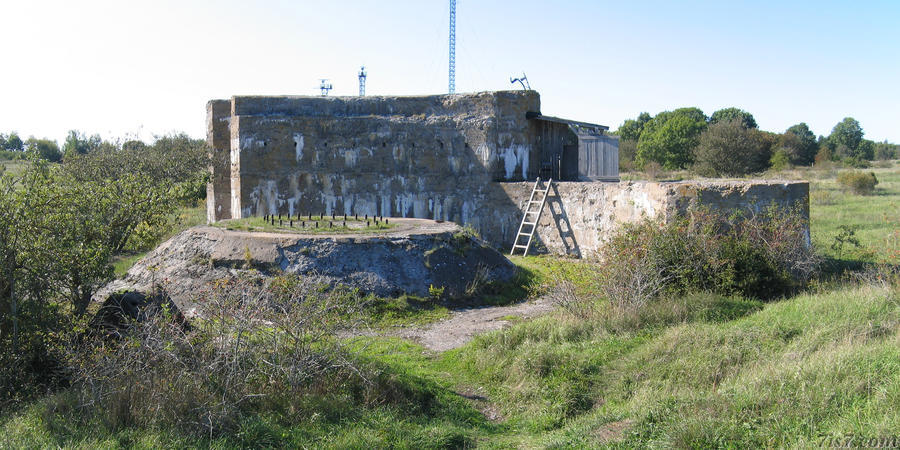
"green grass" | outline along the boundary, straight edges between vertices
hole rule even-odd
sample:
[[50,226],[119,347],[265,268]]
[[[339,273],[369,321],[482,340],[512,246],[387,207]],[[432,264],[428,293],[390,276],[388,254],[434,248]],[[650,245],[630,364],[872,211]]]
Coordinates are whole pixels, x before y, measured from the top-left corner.
[[[844,192],[836,182],[837,171],[824,172],[824,177],[810,180],[811,208],[810,206],[811,231],[813,243],[827,255],[834,258],[851,259],[900,264],[900,168],[896,163],[890,168],[876,168],[864,170],[874,172],[879,182],[873,195],[863,196]],[[854,227],[856,236],[862,245],[858,248],[846,243],[840,253],[832,247],[842,225]]]
[[287,233],[308,233],[335,234],[358,233],[375,233],[391,229],[397,225],[389,222],[380,221],[376,225],[373,219],[366,220],[353,217],[337,216],[333,219],[329,216],[313,216],[311,221],[306,215],[299,220],[294,220],[293,227],[290,226],[290,221],[284,217],[280,222],[276,217],[274,225],[260,217],[253,217],[220,221],[212,224],[217,227],[230,230],[243,231]]
[[549,287],[555,285],[561,280],[572,282],[579,294],[590,292],[597,288],[597,266],[589,261],[550,256],[516,256],[508,257],[527,276],[517,282],[528,289],[528,295],[533,297],[545,293]]
[[[28,167],[29,161],[25,160],[0,160],[0,174],[11,176],[15,178],[21,176]],[[18,183],[16,186],[19,187]]]
[[0,164],[3,168],[5,173],[12,176],[18,176],[22,174],[25,170],[28,164],[28,161],[22,160],[0,160]]
[[422,326],[439,321],[446,318],[451,314],[447,306],[441,305],[430,299],[409,295],[404,295],[396,298],[375,298],[368,304],[366,312],[369,326],[375,329],[385,329],[396,327]]

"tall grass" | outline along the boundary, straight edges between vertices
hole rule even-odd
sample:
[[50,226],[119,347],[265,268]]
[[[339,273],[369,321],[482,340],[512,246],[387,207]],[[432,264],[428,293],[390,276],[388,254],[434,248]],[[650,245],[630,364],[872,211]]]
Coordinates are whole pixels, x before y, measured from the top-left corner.
[[900,301],[897,288],[858,286],[825,294],[807,295],[771,304],[738,320],[710,320],[701,315],[673,325],[625,332],[610,332],[595,324],[549,317],[476,339],[471,345],[442,357],[442,369],[462,373],[468,382],[487,386],[490,397],[499,403],[511,426],[539,436],[547,444],[574,446],[597,446],[598,430],[623,420],[631,424],[623,437],[626,446],[654,444],[664,447],[702,447],[727,445],[739,447],[813,445],[824,435],[858,435],[876,437],[892,434],[900,427],[900,412],[889,406],[900,397],[899,348]]

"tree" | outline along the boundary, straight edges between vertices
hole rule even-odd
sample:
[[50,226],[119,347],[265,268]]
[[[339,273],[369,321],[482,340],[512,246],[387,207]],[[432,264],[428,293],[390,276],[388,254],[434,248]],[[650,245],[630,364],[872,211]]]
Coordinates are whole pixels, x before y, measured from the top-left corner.
[[184,185],[192,186],[206,174],[205,147],[180,148],[166,145],[141,151],[117,151],[107,147],[59,164],[50,164],[39,156],[40,144],[35,139],[28,155],[32,160],[20,175],[0,174],[0,405],[28,396],[26,389],[43,389],[48,379],[54,376],[58,361],[51,350],[53,335],[62,330],[68,330],[83,318],[97,289],[111,279],[113,273],[109,258],[122,249],[139,231],[167,219],[183,196],[195,194]]
[[900,158],[900,145],[892,144],[886,140],[875,145],[874,155],[875,159],[884,160],[888,160],[898,158]]
[[702,175],[711,176],[740,176],[765,170],[771,157],[771,150],[767,143],[767,137],[758,130],[746,127],[740,118],[736,118],[729,121],[719,122],[712,125],[701,135],[699,144],[694,152],[695,170]]
[[25,142],[26,150],[29,152],[37,156],[38,158],[46,160],[50,162],[59,162],[62,158],[62,154],[56,142],[48,139],[38,139],[31,137]]
[[[849,156],[859,156],[856,153],[863,138],[864,133],[858,121],[851,117],[846,117],[834,127],[831,134],[827,139],[832,149],[838,149],[842,146],[846,147]],[[840,154],[839,150],[837,153]]]
[[70,130],[63,146],[63,156],[68,159],[73,157],[76,155],[82,155],[97,149],[101,145],[102,141],[99,135],[94,135],[89,137],[82,133],[76,130]]
[[3,147],[4,150],[13,151],[24,151],[24,143],[15,131],[12,131],[6,138],[5,143]]
[[818,148],[816,137],[805,123],[801,122],[788,128],[780,138],[778,145],[780,149],[783,149],[788,156],[791,164],[798,165],[811,165],[814,161]]
[[147,147],[145,143],[139,140],[128,140],[122,143],[122,150],[141,150]]
[[729,107],[731,108],[726,108],[715,111],[710,117],[709,122],[710,125],[721,122],[737,119],[741,120],[745,128],[758,128],[756,121],[752,114],[748,112],[735,107]]
[[10,280],[0,283],[0,305],[4,298],[23,298],[22,295],[6,295],[4,291],[12,292],[11,285],[18,291],[31,289],[26,297],[32,301],[61,297],[69,300],[75,317],[84,315],[95,291],[112,278],[111,256],[122,251],[141,228],[151,228],[163,222],[185,196],[197,195],[194,188],[206,174],[207,161],[205,146],[184,147],[193,140],[175,137],[158,146],[141,150],[99,150],[83,155],[78,155],[62,164],[51,165],[39,157],[39,140],[34,140],[33,162],[14,184],[4,177],[0,186],[20,186],[15,190],[0,191],[0,269]]
[[637,119],[628,119],[619,128],[616,132],[623,141],[632,141],[637,142],[639,139],[645,125],[645,124],[651,120],[651,116],[646,112],[641,112]]
[[872,161],[875,157],[875,149],[876,147],[874,142],[870,140],[866,139],[862,139],[854,154],[857,158]]
[[698,108],[681,108],[673,111],[664,111],[646,123],[638,142],[637,163],[641,166],[651,161],[655,161],[668,170],[674,170],[688,167],[693,161],[692,152],[699,142],[700,135],[707,127],[707,119],[704,113]]

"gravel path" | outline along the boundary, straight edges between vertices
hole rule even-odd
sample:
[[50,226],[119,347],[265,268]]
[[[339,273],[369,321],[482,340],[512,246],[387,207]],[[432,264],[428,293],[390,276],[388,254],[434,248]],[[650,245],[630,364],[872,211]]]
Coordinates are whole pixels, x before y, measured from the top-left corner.
[[548,298],[542,297],[538,299],[513,305],[506,306],[471,308],[451,311],[450,317],[441,321],[424,326],[405,328],[389,332],[388,335],[413,340],[433,351],[441,352],[462,346],[475,336],[487,332],[504,328],[512,324],[511,320],[503,319],[513,316],[523,319],[528,319],[544,315],[555,307]]

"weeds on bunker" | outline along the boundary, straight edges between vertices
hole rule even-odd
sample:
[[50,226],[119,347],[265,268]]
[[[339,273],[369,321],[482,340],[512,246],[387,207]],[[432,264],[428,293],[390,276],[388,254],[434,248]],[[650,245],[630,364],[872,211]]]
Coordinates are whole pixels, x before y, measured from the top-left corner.
[[395,223],[381,219],[370,218],[366,219],[359,219],[353,216],[338,216],[312,215],[289,218],[285,216],[280,219],[268,220],[262,217],[253,217],[238,219],[232,219],[215,222],[212,226],[232,231],[266,232],[308,234],[339,234],[362,233],[377,233],[389,230],[396,227]]

